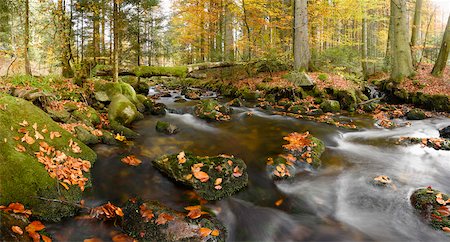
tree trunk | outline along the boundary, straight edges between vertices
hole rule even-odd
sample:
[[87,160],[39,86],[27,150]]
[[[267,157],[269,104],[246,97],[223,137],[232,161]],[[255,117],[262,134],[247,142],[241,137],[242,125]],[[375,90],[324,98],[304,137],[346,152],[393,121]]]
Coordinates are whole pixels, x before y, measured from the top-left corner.
[[228,2],[225,7],[225,35],[224,53],[226,62],[227,61],[234,61],[235,57],[234,56],[234,46],[233,25],[233,16],[230,10],[229,5],[232,3]]
[[70,27],[69,31],[65,31],[67,30],[67,25],[66,27],[67,22],[65,12],[64,5],[62,0],[58,0],[57,11],[56,17],[60,17],[56,20],[57,22],[57,29],[59,37],[59,38],[62,42],[60,50],[61,57],[62,71],[62,75],[65,77],[72,77],[73,73],[70,63],[70,54],[71,50],[70,41],[70,31],[71,27],[68,23],[69,29]]
[[450,17],[449,15],[441,46],[438,57],[436,61],[432,71],[432,75],[439,77],[443,75],[443,72],[447,65],[447,61],[450,53]]
[[406,0],[391,0],[391,16],[393,23],[392,27],[393,27],[391,42],[391,51],[392,55],[391,64],[391,80],[398,82],[402,81],[406,77],[408,77],[414,74],[412,63],[411,50],[409,43],[409,39],[407,17],[407,11]]
[[412,28],[411,43],[412,58],[413,62],[413,66],[417,66],[418,54],[418,43],[420,38],[421,16],[421,12],[422,4],[423,0],[416,0],[415,10],[413,24]]
[[[393,34],[393,28],[394,30],[393,23],[393,18],[391,17],[390,16],[389,21],[388,35],[387,40],[386,49],[384,61],[384,65],[386,69],[390,68],[391,66],[391,60],[392,56],[391,49],[391,42]],[[388,15],[389,17],[389,14]]]
[[100,15],[99,7],[97,3],[94,3],[93,16],[93,35],[94,63],[97,64],[97,57],[101,56],[100,55],[100,18],[99,13]]
[[[362,28],[362,40],[361,59],[361,64],[363,72],[364,77],[367,78],[368,76],[368,67],[367,63],[368,55],[368,37],[367,32],[368,34],[367,27],[367,13],[365,9],[363,9]],[[364,5],[363,8],[365,7]]]
[[100,37],[101,45],[101,51],[103,57],[106,51],[105,35],[106,31],[105,29],[106,27],[106,0],[102,0],[101,19],[101,33]]
[[137,11],[137,66],[140,66],[141,64],[141,43],[140,34],[141,36],[140,27],[140,17],[141,19],[140,12],[140,5],[138,2]]
[[25,3],[25,25],[24,51],[25,71],[26,74],[28,75],[32,75],[30,62],[29,57],[29,35],[30,37],[29,25],[30,21],[29,20],[29,0],[26,0]]
[[119,44],[119,28],[118,24],[119,24],[118,18],[119,6],[118,0],[113,0],[113,34],[114,38],[113,59],[113,80],[114,82],[118,82],[119,62],[118,54]]
[[294,5],[294,34],[293,38],[294,38],[293,44],[294,54],[294,69],[304,71],[308,70],[310,62],[310,55],[308,33],[308,28],[307,5],[307,0],[295,0]]
[[245,0],[242,0],[242,5],[244,17],[244,24],[246,29],[247,35],[247,52],[244,58],[246,59],[244,60],[250,61],[252,57],[251,34],[251,32],[249,24],[247,20],[247,12]]

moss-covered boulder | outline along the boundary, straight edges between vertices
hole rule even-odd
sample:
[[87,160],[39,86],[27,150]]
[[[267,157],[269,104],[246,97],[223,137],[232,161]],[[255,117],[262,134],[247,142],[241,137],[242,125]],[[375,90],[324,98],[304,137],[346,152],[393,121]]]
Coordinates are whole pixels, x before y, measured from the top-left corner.
[[72,112],[72,116],[78,120],[89,126],[95,126],[101,123],[100,115],[94,108],[87,106],[86,107],[80,108]]
[[[23,216],[16,214],[11,214],[0,210],[0,239],[3,241],[15,242],[24,241],[32,241],[31,237],[25,232],[25,228],[29,223],[28,219],[24,216]],[[13,233],[12,228],[13,226],[17,226],[24,232],[22,235],[14,232]]]
[[291,71],[286,77],[287,80],[295,84],[300,87],[312,87],[315,85],[314,81],[309,75],[304,72],[298,71]]
[[345,90],[334,90],[334,95],[341,105],[341,108],[350,111],[355,111],[358,104],[360,100],[357,95],[357,91],[354,89],[349,89]]
[[450,198],[448,195],[430,187],[426,188],[421,188],[417,190],[411,195],[410,200],[413,207],[418,210],[425,221],[431,226],[436,229],[441,230],[446,230],[443,228],[447,228],[447,233],[450,226]]
[[411,109],[411,110],[407,112],[406,116],[408,120],[422,120],[426,118],[426,116],[424,112],[422,110],[418,109]]
[[195,106],[195,113],[197,117],[210,121],[225,121],[230,119],[229,113],[230,114],[231,113],[231,109],[225,105],[223,105],[219,104],[216,100],[212,99],[204,99],[206,100],[202,100],[199,104]]
[[273,179],[282,179],[294,177],[298,173],[302,171],[319,168],[321,165],[320,157],[325,149],[324,142],[309,134],[309,132],[301,133],[294,132],[283,138],[290,143],[283,145],[285,153],[281,154],[274,158],[270,157],[267,161],[267,168],[268,172]]
[[236,98],[227,103],[228,106],[235,107],[240,107],[244,106],[242,100],[240,98]]
[[100,141],[98,137],[94,135],[88,130],[82,126],[77,126],[73,129],[75,130],[76,137],[82,142],[87,145],[93,144],[97,144]]
[[174,125],[167,122],[159,121],[157,121],[156,126],[156,130],[160,132],[165,133],[170,135],[178,133],[179,130],[178,130],[177,126]]
[[243,160],[226,155],[222,155],[214,157],[201,157],[183,152],[178,153],[180,154],[166,155],[161,157],[153,161],[153,164],[159,169],[175,180],[191,187],[202,197],[208,200],[217,200],[229,196],[234,193],[247,186],[248,180],[247,167]]
[[[226,229],[216,218],[208,214],[198,214],[189,216],[185,213],[178,212],[155,201],[143,202],[134,200],[128,202],[123,209],[124,216],[122,226],[125,232],[136,239],[144,241],[166,241],[170,242],[181,241],[202,241],[217,242],[226,240]],[[201,213],[199,209],[197,210]]]
[[[20,202],[32,210],[34,215],[44,220],[57,221],[64,217],[71,216],[76,212],[76,208],[68,204],[76,204],[81,200],[82,188],[89,186],[89,169],[85,169],[75,177],[71,177],[73,184],[67,184],[68,180],[57,180],[50,175],[55,172],[47,161],[49,156],[54,155],[56,151],[63,152],[65,156],[54,156],[60,158],[50,161],[57,161],[60,166],[68,166],[64,169],[71,169],[74,160],[90,167],[96,159],[96,154],[89,148],[71,134],[63,129],[43,111],[29,102],[8,95],[0,94],[0,135],[1,139],[0,146],[0,169],[1,189],[0,204],[8,204],[12,202]],[[51,147],[55,150],[47,155],[38,155],[42,146],[47,148]],[[68,203],[49,202],[48,199],[55,199],[65,201]],[[61,179],[60,175],[55,177]]]
[[450,126],[446,126],[448,127],[445,127],[439,130],[440,137],[450,139]]
[[334,113],[335,112],[339,112],[340,110],[340,103],[338,101],[334,100],[325,100],[320,104],[320,108],[325,112],[330,112]]
[[121,94],[117,94],[119,95],[115,95],[109,107],[108,113],[108,117],[111,122],[117,122],[123,125],[128,125],[130,124],[138,118],[139,113],[137,110],[135,105],[125,96]]

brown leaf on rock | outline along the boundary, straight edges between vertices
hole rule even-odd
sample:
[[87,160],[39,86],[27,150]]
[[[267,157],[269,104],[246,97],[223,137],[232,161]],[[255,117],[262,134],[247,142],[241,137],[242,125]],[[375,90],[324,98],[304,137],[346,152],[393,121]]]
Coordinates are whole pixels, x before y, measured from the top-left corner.
[[112,241],[115,242],[135,242],[138,241],[129,236],[125,234],[120,233],[122,234],[117,234],[112,237]]
[[450,216],[450,211],[448,207],[446,206],[442,206],[438,208],[437,211],[442,217],[446,217]]
[[146,222],[150,221],[154,216],[153,211],[147,208],[148,207],[144,204],[140,205],[140,213],[142,217],[143,217]]
[[31,136],[30,137],[28,132],[27,131],[24,136],[23,136],[21,140],[22,142],[26,142],[27,144],[31,145],[35,143],[35,141]]
[[44,140],[44,136],[41,134],[36,130],[35,132],[35,136],[34,136],[37,141],[39,139]]
[[238,177],[242,176],[242,172],[238,166],[236,166],[233,170],[233,176],[237,178]]
[[91,209],[90,214],[93,218],[100,219],[110,219],[114,218],[118,216],[122,217],[124,216],[123,212],[121,208],[114,205],[109,202],[108,203],[101,206],[97,207]]
[[303,151],[304,148],[312,145],[312,141],[311,141],[309,132],[308,131],[306,132],[301,134],[296,132],[292,133],[291,132],[287,137],[282,138],[290,143],[282,146],[287,150],[298,151]]
[[26,151],[26,148],[23,146],[19,144],[17,144],[15,148],[15,150],[22,153]]
[[40,242],[40,238],[41,238],[40,234],[36,232],[28,232],[29,238],[30,236],[33,240],[33,242]]
[[134,155],[130,155],[130,156],[125,157],[121,159],[122,162],[129,165],[133,166],[137,166],[141,164],[143,162]]
[[175,218],[171,215],[166,213],[160,213],[158,217],[155,222],[157,223],[155,224],[161,225],[165,224],[170,221],[173,221],[174,219]]
[[185,207],[185,210],[187,210],[190,212],[186,215],[190,218],[192,219],[196,219],[200,217],[201,217],[202,214],[201,207],[200,205],[196,206],[191,206]]
[[51,242],[52,240],[52,239],[45,235],[41,235],[43,241],[46,242]]
[[53,140],[54,138],[58,138],[62,136],[61,135],[59,132],[55,131],[51,131],[50,134],[50,139]]
[[20,123],[18,124],[23,127],[26,127],[30,124],[25,120],[24,120]]
[[23,234],[23,230],[18,226],[12,226],[11,229],[14,233],[21,235]]
[[193,173],[194,177],[202,182],[207,182],[209,180],[209,176],[206,172],[200,171],[195,172]]
[[216,186],[221,184],[223,179],[221,178],[217,178],[214,183],[215,186],[216,184]]
[[44,229],[45,228],[45,224],[44,226],[40,221],[34,221],[29,224],[29,225],[25,227],[25,230],[29,233],[40,231]]
[[450,233],[450,228],[448,227],[444,227],[441,229],[445,232]]
[[186,161],[185,153],[186,152],[182,151],[177,155],[178,163],[180,164],[184,164]]
[[204,227],[203,227],[199,229],[199,233],[201,237],[205,237],[209,236],[212,232],[212,230],[208,228]]
[[219,235],[220,231],[219,233],[219,230],[215,229],[211,232],[211,235],[215,237]]

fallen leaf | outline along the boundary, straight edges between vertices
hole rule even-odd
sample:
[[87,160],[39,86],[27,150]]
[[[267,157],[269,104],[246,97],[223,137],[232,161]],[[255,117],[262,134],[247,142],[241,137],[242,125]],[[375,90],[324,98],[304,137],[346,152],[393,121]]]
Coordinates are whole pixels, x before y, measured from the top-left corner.
[[40,234],[36,232],[28,232],[29,237],[30,237],[32,238],[34,242],[40,242],[40,238],[41,238]]
[[214,183],[215,186],[216,184],[216,186],[221,184],[222,182],[222,178],[217,178]]
[[446,217],[450,216],[450,211],[448,207],[446,206],[442,206],[438,208],[437,211],[442,217]]
[[54,138],[58,138],[62,136],[61,135],[59,132],[55,131],[51,131],[50,134],[50,139],[53,140]]
[[450,233],[450,228],[448,227],[444,227],[441,229],[445,232]]
[[19,124],[20,126],[25,127],[29,125],[29,123],[25,120],[24,120],[20,123]]
[[137,156],[131,155],[126,157],[125,157],[121,159],[122,162],[129,165],[133,166],[137,166],[141,164],[143,162],[139,159],[135,157]]
[[112,241],[115,242],[132,242],[136,241],[136,240],[129,236],[125,234],[117,234],[112,237]]
[[40,221],[34,221],[29,224],[29,225],[25,227],[25,230],[29,233],[30,233],[43,230],[45,228],[45,224],[44,226]]
[[211,232],[211,235],[215,237],[219,235],[219,230],[215,229]]
[[192,219],[196,219],[200,217],[201,217],[202,214],[201,207],[200,205],[196,206],[191,206],[185,207],[185,210],[187,210],[190,212],[186,215],[190,218]]
[[242,172],[237,165],[233,170],[233,175],[234,177],[238,177],[242,176]]
[[280,199],[275,202],[275,206],[277,206],[277,207],[281,205],[284,201],[284,199]]
[[58,182],[67,190],[69,190],[69,187],[66,183],[62,182]]
[[186,152],[182,151],[177,155],[178,163],[181,164],[182,164],[186,162],[185,153]]
[[11,229],[14,233],[21,235],[23,234],[23,230],[18,226],[12,226]]
[[52,239],[45,235],[41,235],[43,241],[46,242],[51,242],[52,240]]
[[212,232],[212,230],[208,228],[204,227],[203,227],[199,229],[199,233],[201,237],[205,237],[209,236]]
[[165,224],[170,221],[174,220],[174,217],[172,215],[165,213],[160,213],[158,217],[155,222],[157,223],[155,224],[161,225]]
[[216,185],[215,188],[217,190],[221,190],[222,188],[222,186],[220,185]]
[[194,177],[202,182],[207,182],[209,180],[209,176],[206,172],[200,171],[196,172],[193,173]]
[[94,238],[85,239],[83,242],[101,242],[103,241],[99,238],[94,237]]
[[26,148],[23,146],[19,144],[17,144],[15,148],[16,151],[21,152],[22,152],[22,153],[26,151]]
[[24,137],[22,137],[21,141],[24,142],[25,142],[30,145],[34,144],[35,142],[35,140],[30,136],[29,135],[28,131],[27,133],[25,133]]
[[147,222],[154,217],[154,215],[152,211],[153,210],[148,209],[145,204],[142,204],[140,207],[140,213],[141,215]]
[[115,137],[115,139],[122,142],[126,140],[126,137],[122,135],[118,134],[116,134]]
[[32,126],[35,131],[37,131],[37,126],[38,128],[37,123],[34,123]]
[[42,135],[36,130],[35,133],[35,139],[39,139],[44,140],[44,136]]

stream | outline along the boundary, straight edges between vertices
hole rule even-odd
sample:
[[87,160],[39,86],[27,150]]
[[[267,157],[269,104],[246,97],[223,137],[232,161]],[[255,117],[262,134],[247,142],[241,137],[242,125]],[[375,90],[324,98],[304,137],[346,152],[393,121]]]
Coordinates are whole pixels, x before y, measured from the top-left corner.
[[[372,118],[365,116],[344,117],[352,120],[364,129],[356,131],[339,128],[329,125],[270,114],[258,108],[235,108],[230,121],[209,123],[194,116],[192,111],[196,101],[174,102],[178,92],[172,90],[172,97],[162,97],[158,101],[167,105],[169,111],[164,117],[148,116],[143,120],[135,123],[133,127],[142,136],[126,146],[117,147],[98,145],[93,148],[99,156],[91,171],[93,186],[85,195],[86,206],[98,206],[109,201],[119,206],[132,197],[140,197],[146,200],[157,200],[174,209],[183,211],[183,207],[190,205],[188,198],[191,194],[187,188],[176,184],[153,167],[151,161],[161,155],[185,150],[201,156],[224,154],[231,154],[242,159],[248,164],[249,186],[235,195],[217,202],[209,202],[205,205],[216,213],[228,230],[228,241],[448,241],[449,237],[425,224],[410,204],[409,197],[416,188],[430,186],[448,193],[450,173],[450,152],[424,148],[419,145],[403,146],[394,144],[394,139],[402,136],[425,137],[439,137],[438,129],[450,125],[450,118],[435,118],[412,122],[411,127],[401,127],[390,130],[375,128]],[[322,156],[322,166],[319,170],[301,174],[288,181],[272,181],[266,173],[266,159],[282,152],[283,137],[292,132],[306,132],[324,141],[327,147]],[[48,225],[47,231],[57,240],[76,241],[96,237],[106,241],[111,240],[111,233],[116,230],[113,225],[79,217]],[[178,134],[170,136],[157,132],[154,127],[159,119],[176,125],[181,130]],[[375,187],[371,182],[377,175],[388,175],[393,181],[395,188]],[[143,161],[139,167],[124,165],[119,159],[132,153]],[[150,89],[151,95],[158,92],[154,89]],[[209,97],[215,97],[215,93],[210,93]],[[282,204],[274,204],[281,199]]]

